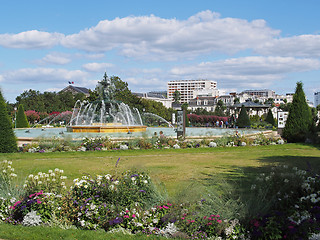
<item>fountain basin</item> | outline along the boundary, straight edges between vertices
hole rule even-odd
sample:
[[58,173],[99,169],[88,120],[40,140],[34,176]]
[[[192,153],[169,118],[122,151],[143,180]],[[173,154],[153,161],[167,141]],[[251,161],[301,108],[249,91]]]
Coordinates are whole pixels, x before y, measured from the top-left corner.
[[97,133],[117,133],[126,132],[124,133],[133,132],[145,132],[147,128],[147,126],[132,126],[112,125],[104,125],[98,126],[96,125],[84,126],[78,125],[80,126],[68,126],[67,128],[67,132],[82,133],[80,132]]

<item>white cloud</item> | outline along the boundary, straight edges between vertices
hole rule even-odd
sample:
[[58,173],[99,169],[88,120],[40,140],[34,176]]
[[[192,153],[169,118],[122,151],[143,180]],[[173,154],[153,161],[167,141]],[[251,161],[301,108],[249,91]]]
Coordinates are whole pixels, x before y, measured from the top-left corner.
[[99,63],[93,62],[95,63],[91,63],[83,64],[82,67],[84,69],[87,71],[94,72],[102,72],[107,71],[108,68],[112,68],[114,65],[110,63]]
[[63,65],[67,64],[71,62],[71,60],[68,54],[60,53],[51,53],[49,54],[48,54],[43,58],[40,60],[34,61],[39,65],[43,65],[52,64],[59,65]]
[[228,86],[239,86],[256,87],[269,86],[276,80],[280,80],[287,74],[297,72],[316,70],[320,68],[320,61],[315,59],[300,59],[289,57],[268,57],[253,56],[249,57],[235,58],[211,62],[205,62],[192,66],[176,67],[171,69],[172,76],[179,79],[183,78],[188,79],[194,79],[203,78],[217,81],[225,87]]
[[16,34],[0,34],[0,46],[2,46],[8,48],[14,48],[35,49],[50,48],[58,44],[59,44],[60,40],[64,37],[64,35],[60,33],[53,33],[43,32],[36,30],[32,30],[30,31],[23,32]]
[[136,17],[132,16],[111,20],[105,20],[100,22],[94,27],[82,31],[77,34],[69,35],[62,40],[62,44],[67,47],[80,49],[95,52],[102,52],[117,48],[123,54],[130,57],[141,58],[164,58],[175,59],[178,57],[193,57],[198,55],[215,51],[227,53],[232,53],[254,47],[259,45],[263,42],[271,40],[274,36],[278,36],[279,31],[269,28],[264,20],[256,20],[249,22],[247,20],[232,18],[220,18],[219,14],[212,12],[208,10],[197,14],[186,20],[168,19],[159,18],[153,15]]
[[68,70],[64,69],[44,68],[26,68],[7,72],[2,74],[3,82],[7,84],[23,84],[27,83],[29,85],[45,85],[48,87],[54,87],[60,84],[64,84],[68,82],[68,81],[81,82],[85,81],[88,76],[87,73],[80,70]]
[[290,37],[286,38],[274,39],[263,44],[254,49],[259,53],[265,55],[289,56],[304,57],[320,57],[320,35],[302,35],[298,36]]

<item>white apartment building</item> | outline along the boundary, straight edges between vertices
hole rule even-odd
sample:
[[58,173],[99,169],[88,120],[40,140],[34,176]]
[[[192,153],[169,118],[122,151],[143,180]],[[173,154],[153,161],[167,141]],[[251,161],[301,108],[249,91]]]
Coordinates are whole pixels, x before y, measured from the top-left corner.
[[265,89],[261,90],[246,90],[241,93],[243,93],[253,96],[257,97],[270,98],[274,98],[275,96],[275,92],[271,90]]
[[173,100],[173,94],[175,91],[179,91],[181,99],[180,98],[180,103],[188,103],[191,99],[195,98],[196,91],[197,92],[201,92],[211,96],[218,94],[217,87],[217,82],[209,80],[200,79],[198,80],[179,80],[169,81],[167,84],[167,98]]
[[320,92],[315,92],[314,95],[314,107],[317,107],[320,103]]

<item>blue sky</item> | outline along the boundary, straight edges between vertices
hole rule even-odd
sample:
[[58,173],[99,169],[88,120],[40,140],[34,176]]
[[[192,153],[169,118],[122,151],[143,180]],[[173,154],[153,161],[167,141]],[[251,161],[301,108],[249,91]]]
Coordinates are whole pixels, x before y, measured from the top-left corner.
[[0,5],[0,87],[6,100],[14,103],[16,97],[26,90],[31,89],[41,91],[58,91],[67,86],[69,81],[74,81],[74,85],[93,89],[106,71],[109,76],[116,75],[129,84],[129,88],[135,92],[145,92],[155,90],[166,90],[166,81],[182,79],[207,79],[217,81],[219,88],[227,93],[233,91],[240,92],[247,89],[271,89],[280,94],[293,92],[297,81],[303,81],[305,92],[309,100],[313,101],[313,93],[320,90],[320,30],[319,19],[320,1],[316,0],[299,1],[295,0],[244,0],[152,1],[148,0],[88,1],[61,0],[49,1],[12,1]]

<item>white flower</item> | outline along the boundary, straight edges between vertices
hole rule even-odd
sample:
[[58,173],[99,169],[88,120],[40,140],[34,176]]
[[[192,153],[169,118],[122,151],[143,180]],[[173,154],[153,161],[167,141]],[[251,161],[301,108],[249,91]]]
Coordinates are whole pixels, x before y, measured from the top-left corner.
[[38,184],[41,185],[42,183],[42,181],[38,181]]
[[112,183],[109,187],[110,190],[114,190],[114,185]]
[[8,161],[8,165],[11,165],[12,163],[12,161]]
[[49,174],[54,172],[51,170],[48,171]]
[[149,182],[147,180],[143,180],[143,183],[147,184]]

